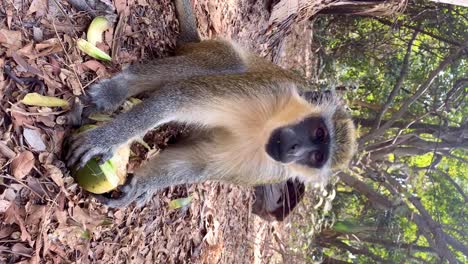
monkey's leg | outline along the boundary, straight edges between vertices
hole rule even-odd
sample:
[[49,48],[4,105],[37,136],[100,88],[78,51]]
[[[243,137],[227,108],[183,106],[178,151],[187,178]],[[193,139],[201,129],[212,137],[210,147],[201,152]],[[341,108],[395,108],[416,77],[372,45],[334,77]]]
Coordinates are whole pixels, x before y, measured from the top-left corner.
[[168,83],[189,79],[193,77],[202,76],[238,73],[245,72],[246,67],[241,56],[229,42],[221,41],[206,41],[198,43],[192,43],[182,46],[178,51],[180,55],[173,57],[169,57],[152,61],[146,64],[138,64],[132,65],[113,77],[99,82],[89,87],[87,90],[88,95],[85,100],[89,106],[86,110],[87,115],[97,111],[114,111],[127,98],[141,93],[155,90]]
[[171,146],[152,159],[148,161],[134,173],[133,177],[126,182],[121,188],[123,194],[118,198],[114,199],[110,199],[103,196],[95,196],[101,202],[111,207],[118,208],[125,207],[136,200],[138,206],[144,205],[148,199],[152,197],[153,193],[164,188],[169,187],[174,185],[195,183],[207,180],[208,177],[205,171],[206,165],[205,159],[206,155],[203,151],[204,148],[202,140],[180,142],[175,146]]

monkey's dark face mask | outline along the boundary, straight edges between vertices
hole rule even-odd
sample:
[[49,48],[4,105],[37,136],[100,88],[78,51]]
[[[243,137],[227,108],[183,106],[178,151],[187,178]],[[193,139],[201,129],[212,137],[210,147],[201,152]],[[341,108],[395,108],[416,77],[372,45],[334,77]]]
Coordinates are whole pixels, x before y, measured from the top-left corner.
[[330,149],[330,134],[326,124],[322,117],[308,117],[299,123],[294,125],[282,127],[275,129],[271,135],[266,146],[266,151],[268,155],[276,161],[287,164],[288,163],[295,163],[314,168],[320,169],[326,164],[329,157]]

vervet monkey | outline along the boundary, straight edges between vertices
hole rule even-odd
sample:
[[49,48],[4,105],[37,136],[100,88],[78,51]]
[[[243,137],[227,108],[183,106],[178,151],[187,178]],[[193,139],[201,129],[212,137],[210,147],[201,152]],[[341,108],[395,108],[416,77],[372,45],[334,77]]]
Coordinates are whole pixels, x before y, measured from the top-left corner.
[[325,183],[331,171],[347,166],[356,148],[354,124],[338,98],[332,93],[306,92],[310,89],[302,79],[272,63],[243,49],[233,42],[225,40],[200,40],[196,27],[196,23],[189,0],[176,0],[176,5],[180,26],[180,34],[176,56],[155,60],[147,64],[132,65],[113,77],[90,86],[87,90],[88,113],[99,111],[113,111],[127,98],[144,92],[151,93],[150,97],[104,125],[79,134],[71,139],[67,157],[69,166],[83,166],[94,156],[99,157],[101,162],[110,159],[118,147],[144,135],[148,130],[169,122],[187,123],[195,127],[188,138],[167,149],[138,168],[122,187],[122,195],[116,199],[98,196],[101,201],[111,207],[125,207],[135,200],[140,206],[157,190],[174,185],[207,181],[222,181],[251,186],[279,182],[294,178],[308,182]]

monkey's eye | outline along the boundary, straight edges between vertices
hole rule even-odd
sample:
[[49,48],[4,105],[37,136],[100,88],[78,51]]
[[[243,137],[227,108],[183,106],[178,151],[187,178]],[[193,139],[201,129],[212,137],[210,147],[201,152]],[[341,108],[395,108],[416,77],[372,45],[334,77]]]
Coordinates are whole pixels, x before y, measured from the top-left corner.
[[311,163],[317,165],[322,164],[324,161],[325,156],[324,155],[321,151],[315,151],[311,153],[310,160]]
[[326,136],[326,132],[324,128],[322,127],[318,127],[315,131],[315,138],[321,142],[325,139]]

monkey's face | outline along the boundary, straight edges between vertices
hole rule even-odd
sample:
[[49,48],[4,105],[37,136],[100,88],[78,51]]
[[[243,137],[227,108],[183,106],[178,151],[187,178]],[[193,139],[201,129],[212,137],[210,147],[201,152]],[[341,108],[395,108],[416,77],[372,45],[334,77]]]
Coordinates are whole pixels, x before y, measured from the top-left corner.
[[273,159],[281,163],[288,164],[293,163],[302,165],[311,168],[321,169],[326,164],[329,158],[331,149],[331,139],[329,130],[326,123],[322,117],[313,116],[306,118],[299,123],[292,125],[276,128],[272,133],[266,145],[266,153]]

